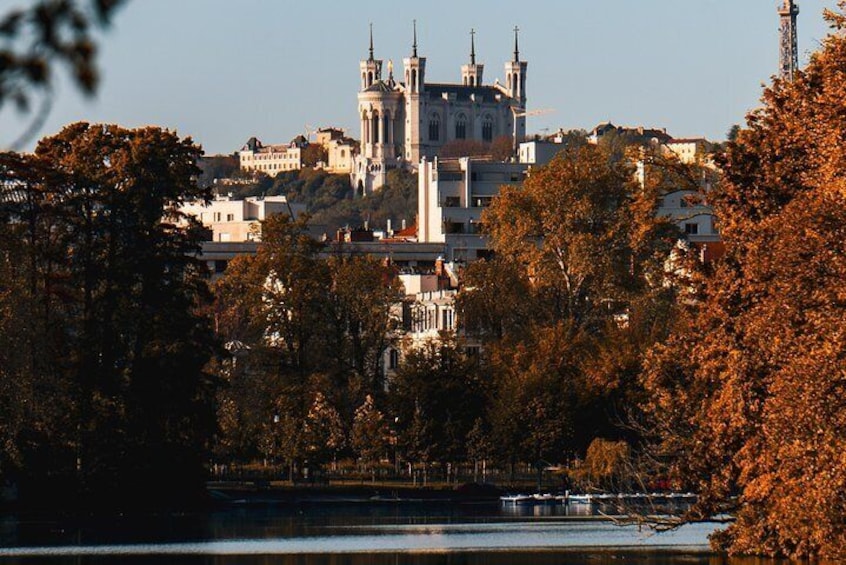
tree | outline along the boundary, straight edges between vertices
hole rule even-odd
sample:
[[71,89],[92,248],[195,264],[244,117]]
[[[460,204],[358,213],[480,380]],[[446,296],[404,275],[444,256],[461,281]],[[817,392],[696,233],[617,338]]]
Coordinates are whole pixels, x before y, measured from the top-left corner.
[[33,421],[20,466],[25,496],[40,495],[26,489],[38,484],[41,474],[67,479],[65,497],[81,489],[88,504],[176,504],[202,494],[204,452],[214,425],[211,398],[213,383],[203,369],[213,350],[210,322],[199,313],[206,302],[205,269],[196,257],[201,239],[199,227],[177,211],[183,201],[209,197],[194,181],[200,150],[193,142],[157,128],[127,130],[119,127],[78,123],[39,143],[34,158],[25,159],[6,187],[22,196],[7,199],[6,231],[19,246],[32,317],[20,312],[26,346],[25,354],[42,360],[20,366],[33,381],[33,403],[54,404],[65,413],[52,422]]
[[736,513],[737,521],[713,541],[728,552],[838,559],[846,557],[843,517],[846,512],[846,475],[842,461],[846,415],[846,396],[844,392],[843,281],[846,271],[843,249],[844,201],[846,190],[842,177],[846,148],[841,133],[846,125],[838,102],[846,93],[842,69],[846,62],[845,16],[841,13],[826,13],[836,32],[827,38],[806,69],[794,81],[777,80],[763,92],[763,107],[751,113],[735,142],[729,144],[721,165],[726,177],[711,196],[727,249],[726,257],[706,279],[704,297],[681,314],[669,344],[655,348],[646,375],[647,390],[666,453],[674,455],[676,473],[702,489],[698,513],[702,516],[727,509]]
[[370,470],[374,481],[376,476],[376,466],[386,454],[389,438],[387,425],[382,412],[376,408],[374,399],[371,395],[367,395],[364,402],[355,412],[351,434],[351,445],[359,457],[364,468]]
[[397,418],[398,440],[410,460],[423,463],[438,462],[445,466],[468,460],[468,436],[477,420],[484,417],[485,396],[486,390],[479,372],[477,360],[465,354],[459,341],[445,337],[408,349],[404,360],[390,384],[389,394],[393,415]]
[[666,284],[665,262],[680,235],[670,220],[656,216],[660,196],[698,177],[684,166],[645,149],[623,152],[602,146],[575,143],[565,148],[549,165],[534,170],[522,187],[505,187],[482,217],[496,258],[470,267],[458,300],[464,319],[460,322],[465,329],[487,338],[487,356],[494,383],[490,420],[494,437],[502,438],[498,457],[507,462],[542,459],[559,461],[584,452],[593,437],[617,438],[632,435],[620,427],[630,416],[625,409],[642,396],[639,375],[645,353],[652,344],[665,338],[676,290]]
[[91,31],[94,25],[107,25],[123,0],[38,0],[28,7],[10,10],[0,18],[0,36],[5,40],[0,52],[0,109],[10,101],[21,111],[30,111],[33,95],[39,91],[44,95],[44,104],[36,114],[32,125],[11,145],[15,150],[35,135],[45,119],[52,100],[51,84],[55,66],[67,67],[77,87],[85,94],[92,94],[97,87],[96,50]]
[[332,334],[327,352],[337,363],[333,372],[342,378],[349,400],[358,403],[368,394],[377,395],[385,389],[382,380],[382,354],[395,339],[395,331],[398,321],[392,313],[392,307],[402,299],[401,285],[392,269],[381,262],[367,257],[345,257],[340,254],[329,259],[328,264],[332,281],[330,303],[328,307]]

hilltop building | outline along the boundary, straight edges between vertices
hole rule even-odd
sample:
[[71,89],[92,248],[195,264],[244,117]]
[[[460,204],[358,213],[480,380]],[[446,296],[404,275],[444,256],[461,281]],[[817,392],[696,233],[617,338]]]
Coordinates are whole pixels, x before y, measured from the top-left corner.
[[358,148],[358,143],[354,140],[346,136],[343,130],[335,128],[323,128],[316,131],[316,143],[324,148],[327,153],[327,162],[321,166],[328,172],[334,174],[350,174],[353,169],[353,163],[354,155]]
[[476,61],[474,32],[471,32],[471,49],[469,63],[461,66],[461,83],[427,83],[426,57],[419,57],[415,27],[411,56],[403,59],[403,82],[395,80],[392,61],[388,62],[387,77],[383,77],[383,61],[375,58],[371,28],[369,57],[360,63],[361,88],[358,94],[358,112],[361,128],[361,151],[353,163],[352,183],[361,195],[384,186],[388,170],[397,168],[416,169],[422,158],[433,159],[444,145],[455,140],[474,140],[488,143],[501,136],[521,139],[525,133],[526,86],[527,62],[520,59],[517,27],[512,61],[505,63],[505,83],[484,84],[484,65]]
[[250,138],[239,152],[240,170],[245,172],[252,171],[259,171],[271,176],[275,176],[281,172],[302,169],[302,151],[308,144],[304,137],[300,136],[288,144],[272,145],[264,146],[261,141],[254,137]]

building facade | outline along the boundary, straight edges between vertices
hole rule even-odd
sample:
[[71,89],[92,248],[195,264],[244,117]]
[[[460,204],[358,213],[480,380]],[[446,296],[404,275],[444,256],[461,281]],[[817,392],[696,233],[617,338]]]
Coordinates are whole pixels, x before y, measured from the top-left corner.
[[302,145],[295,140],[288,144],[264,146],[257,138],[253,137],[243,146],[239,153],[240,170],[246,172],[255,171],[262,172],[270,176],[275,176],[281,172],[297,170],[302,169]]
[[207,204],[199,202],[183,204],[180,210],[183,214],[193,216],[211,231],[211,241],[220,242],[260,241],[260,221],[274,214],[287,214],[293,219],[306,208],[302,205],[289,203],[284,196],[270,196],[268,197],[249,197],[242,200],[236,200],[226,197],[218,197]]
[[483,211],[499,193],[502,185],[518,185],[522,183],[529,168],[528,164],[479,160],[471,158],[449,159],[421,159],[418,181],[418,241],[422,243],[441,243],[445,245],[445,260],[450,263],[459,262],[470,262],[486,256],[488,248],[487,240],[481,233],[481,216]]
[[426,58],[419,56],[415,31],[411,56],[403,59],[403,77],[399,81],[395,78],[392,61],[388,62],[387,76],[383,78],[383,61],[375,58],[371,33],[369,58],[360,62],[360,90],[358,94],[358,110],[361,132],[361,149],[353,164],[352,185],[361,193],[368,193],[384,185],[388,171],[395,168],[415,169],[422,158],[433,159],[444,145],[457,140],[471,140],[489,143],[501,136],[522,139],[525,135],[526,82],[527,62],[520,60],[518,37],[516,27],[513,59],[505,64],[505,83],[485,84],[483,75],[484,65],[476,62],[474,39],[472,34],[470,62],[461,67],[461,83],[427,83]]

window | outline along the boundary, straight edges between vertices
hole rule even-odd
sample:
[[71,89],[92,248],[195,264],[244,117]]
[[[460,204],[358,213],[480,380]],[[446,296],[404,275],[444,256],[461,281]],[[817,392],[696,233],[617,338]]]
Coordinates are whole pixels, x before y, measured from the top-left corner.
[[221,221],[221,214],[222,213],[216,212],[214,214],[214,221],[217,222]]
[[443,206],[448,208],[451,207],[460,207],[460,197],[452,196],[445,197],[443,202]]
[[439,141],[440,137],[440,124],[438,116],[433,116],[429,122],[429,141]]
[[493,138],[493,124],[492,120],[490,116],[486,116],[483,123],[482,128],[482,137],[485,142],[491,142]]
[[227,214],[226,219],[227,222],[231,222],[234,221],[234,214]]
[[684,224],[685,234],[690,235],[694,235],[698,234],[698,224],[694,223],[686,223]]
[[214,271],[217,275],[222,273],[226,270],[228,262],[225,260],[215,260],[214,263]]
[[399,352],[395,349],[390,349],[389,354],[389,369],[394,370],[398,368],[399,362]]
[[460,115],[457,119],[455,126],[455,139],[466,139],[466,119],[464,115]]

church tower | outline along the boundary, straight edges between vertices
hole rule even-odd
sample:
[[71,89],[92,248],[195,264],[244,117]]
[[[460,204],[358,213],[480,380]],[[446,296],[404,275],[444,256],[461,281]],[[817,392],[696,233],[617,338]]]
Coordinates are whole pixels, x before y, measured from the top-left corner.
[[424,112],[423,103],[423,96],[425,96],[425,83],[426,57],[418,57],[416,19],[413,24],[413,41],[411,57],[403,58],[405,85],[405,110],[407,121],[402,157],[407,161],[416,164],[425,152],[425,147],[422,142],[421,127]]
[[527,67],[527,62],[520,61],[518,37],[519,27],[514,27],[514,53],[513,60],[505,63],[506,88],[510,97],[520,102],[520,106],[524,108],[526,100],[526,92],[525,87]]
[[471,37],[471,42],[470,63],[461,67],[462,79],[462,85],[472,87],[482,85],[483,77],[484,64],[476,64],[475,43],[475,30],[471,29],[470,33]]
[[527,62],[520,61],[518,40],[519,28],[515,26],[514,31],[514,53],[512,61],[505,63],[506,91],[512,100],[510,120],[510,126],[513,146],[516,150],[521,140],[525,139],[526,131],[526,119],[525,114],[527,97],[526,96],[526,86]]
[[798,68],[798,47],[797,24],[797,17],[799,13],[799,7],[794,2],[794,0],[784,0],[783,4],[778,11],[780,18],[780,46],[779,73],[781,78],[787,80],[792,80]]
[[363,91],[381,79],[382,61],[374,59],[374,54],[373,33],[372,24],[370,24],[370,36],[369,55],[368,59],[360,61],[361,81],[361,90]]

